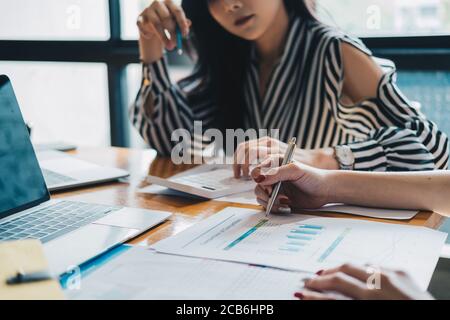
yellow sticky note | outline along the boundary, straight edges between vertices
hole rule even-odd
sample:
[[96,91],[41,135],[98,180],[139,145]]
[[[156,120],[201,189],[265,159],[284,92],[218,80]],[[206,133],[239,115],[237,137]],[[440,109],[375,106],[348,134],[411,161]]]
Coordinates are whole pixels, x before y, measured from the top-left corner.
[[20,270],[26,273],[47,270],[48,266],[41,243],[36,240],[25,240],[23,241],[4,242],[0,243],[0,300],[43,300],[64,299],[63,293],[58,281],[52,280],[14,285],[10,285],[6,284],[6,280],[10,277],[15,275]]

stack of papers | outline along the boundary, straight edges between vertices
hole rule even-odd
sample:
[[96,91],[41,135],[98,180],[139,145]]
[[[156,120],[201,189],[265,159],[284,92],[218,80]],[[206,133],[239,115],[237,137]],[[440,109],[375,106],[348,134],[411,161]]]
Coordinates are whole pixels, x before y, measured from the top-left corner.
[[247,263],[303,272],[312,272],[346,263],[363,264],[367,263],[375,266],[401,269],[409,272],[422,288],[427,288],[438,259],[447,234],[422,227],[413,227],[348,219],[324,218],[292,214],[270,215],[268,219],[261,211],[230,207],[180,233],[175,236],[159,242],[152,247],[159,252],[171,254]]
[[304,273],[291,272],[242,264],[203,259],[199,259],[160,254],[145,248],[133,247],[111,261],[83,279],[81,290],[67,291],[67,296],[71,299],[81,299],[85,300],[98,299],[110,300],[121,299],[148,299],[157,300],[161,299],[180,300],[210,299],[231,300],[246,300],[250,299],[267,300],[294,299],[294,293],[302,288],[303,278],[312,276]]
[[264,216],[262,211],[229,207],[174,236],[159,242],[150,248],[134,247],[123,250],[106,264],[83,278],[81,290],[65,291],[70,299],[171,299],[180,300],[203,299],[258,299],[262,300],[293,299],[293,294],[301,289],[305,279],[313,277],[316,271],[348,263],[360,265],[369,264],[374,268],[383,267],[398,269],[410,273],[422,289],[426,290],[438,260],[439,254],[447,235],[431,229],[348,219],[327,218],[290,214]]

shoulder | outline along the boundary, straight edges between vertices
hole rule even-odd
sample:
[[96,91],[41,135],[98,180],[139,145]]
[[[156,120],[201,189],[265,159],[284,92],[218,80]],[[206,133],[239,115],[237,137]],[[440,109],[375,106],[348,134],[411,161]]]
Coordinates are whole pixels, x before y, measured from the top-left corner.
[[326,48],[331,53],[329,54],[338,55],[342,52],[341,48],[345,47],[349,48],[353,48],[369,56],[372,56],[372,52],[367,47],[359,38],[351,36],[346,33],[340,29],[326,24],[319,21],[307,21],[305,24],[305,31],[309,36],[312,39],[317,43],[323,43],[327,45]]

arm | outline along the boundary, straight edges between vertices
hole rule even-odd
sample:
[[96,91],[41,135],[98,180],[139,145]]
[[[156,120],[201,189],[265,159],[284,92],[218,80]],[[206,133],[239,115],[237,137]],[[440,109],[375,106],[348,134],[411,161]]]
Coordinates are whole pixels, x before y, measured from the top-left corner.
[[286,166],[276,167],[280,162],[280,156],[272,156],[252,171],[252,177],[258,184],[255,191],[259,203],[266,207],[273,185],[280,181],[284,182],[282,189],[274,207],[275,212],[282,207],[290,207],[294,209],[314,209],[330,203],[342,203],[372,207],[406,209],[429,210],[450,217],[450,171],[409,172],[401,173],[382,173],[323,170],[310,167],[298,162],[292,163]]
[[442,169],[448,168],[448,139],[437,127],[415,108],[411,104],[403,95],[395,84],[395,69],[394,65],[386,66],[391,70],[384,74],[380,68],[369,55],[344,41],[336,39],[331,45],[326,61],[327,79],[325,84],[327,93],[326,100],[336,120],[344,131],[352,136],[357,137],[357,141],[349,143],[356,159],[355,170],[376,171],[410,171]]
[[332,195],[331,196],[333,202],[340,202],[357,205],[376,207],[407,209],[418,209],[434,211],[443,215],[450,216],[450,171],[437,171],[406,173],[376,173],[331,171],[328,179],[331,184]]
[[[140,58],[143,63],[143,68],[141,88],[134,103],[129,110],[131,120],[133,124],[147,143],[156,149],[162,155],[166,156],[170,155],[173,148],[179,141],[172,141],[172,135],[176,129],[184,129],[192,133],[195,121],[202,121],[203,128],[207,128],[214,119],[214,106],[211,102],[208,86],[199,79],[190,78],[189,85],[191,89],[187,90],[183,87],[173,83],[170,79],[163,53],[164,47],[168,50],[172,50],[175,46],[175,26],[179,26],[184,36],[188,35],[191,22],[185,15],[183,9],[170,0],[153,1],[151,5],[142,12],[137,21],[140,33],[139,45],[140,51]],[[195,137],[197,143],[203,146],[203,137]],[[171,34],[170,40],[164,31],[168,29]]]
[[[131,121],[140,134],[148,144],[158,150],[161,155],[169,156],[173,147],[179,141],[172,141],[172,133],[177,129],[185,129],[192,133],[194,125],[194,121],[202,121],[203,130],[212,125],[214,118],[215,106],[211,100],[209,90],[207,86],[198,86],[193,90],[188,91],[184,90],[178,85],[171,82],[167,68],[167,64],[163,58],[153,63],[143,65],[143,76],[140,90],[134,103],[130,108],[129,112]],[[201,81],[193,79],[191,83]]]

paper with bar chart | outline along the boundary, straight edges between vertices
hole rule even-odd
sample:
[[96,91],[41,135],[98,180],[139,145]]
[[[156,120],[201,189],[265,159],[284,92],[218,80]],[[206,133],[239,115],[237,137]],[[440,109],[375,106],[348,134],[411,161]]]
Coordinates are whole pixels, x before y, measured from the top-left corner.
[[271,215],[267,219],[263,213],[255,210],[229,207],[173,237],[164,240],[152,246],[156,251],[172,254],[233,261],[292,270],[311,272],[348,262],[359,264],[369,263],[378,266],[407,269],[422,286],[427,286],[437,262],[442,247],[445,241],[446,234],[422,227],[413,227],[348,219],[324,218],[293,214],[285,215]]

